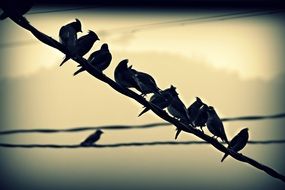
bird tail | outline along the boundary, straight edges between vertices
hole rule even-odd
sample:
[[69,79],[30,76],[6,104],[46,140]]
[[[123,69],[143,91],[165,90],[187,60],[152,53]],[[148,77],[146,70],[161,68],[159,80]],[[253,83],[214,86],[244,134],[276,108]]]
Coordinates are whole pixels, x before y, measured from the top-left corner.
[[80,146],[87,146],[91,144],[85,141],[84,141],[80,143]]
[[175,140],[176,140],[181,132],[181,130],[177,128],[176,130],[177,130],[176,134],[175,135]]
[[221,160],[222,163],[226,158],[228,155],[229,154],[225,154]]
[[67,61],[71,58],[67,56],[66,56],[64,60],[61,62],[60,66],[61,66]]
[[86,70],[82,67],[76,71],[73,75],[75,76],[80,73]]
[[149,108],[145,108],[138,116],[139,117],[148,111],[149,111]]
[[229,142],[227,138],[228,137],[225,137],[225,141],[228,145],[229,143]]

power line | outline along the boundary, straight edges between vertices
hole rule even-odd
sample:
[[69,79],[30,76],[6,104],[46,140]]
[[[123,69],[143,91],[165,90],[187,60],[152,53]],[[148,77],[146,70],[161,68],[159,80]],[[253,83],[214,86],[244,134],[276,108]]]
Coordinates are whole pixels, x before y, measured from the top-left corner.
[[[89,131],[89,130],[93,131],[97,129],[108,130],[121,130],[138,129],[142,129],[160,127],[164,126],[173,125],[172,124],[164,122],[159,122],[161,123],[154,123],[138,125],[124,125],[94,126],[81,127],[62,129],[24,129],[14,130],[0,131],[0,135],[18,134],[18,133],[22,134],[23,133],[53,133],[70,132],[74,132]],[[278,114],[271,115],[253,116],[247,116],[233,117],[222,118],[220,119],[224,122],[241,121],[252,121],[256,120],[275,119],[280,119],[285,118],[285,113],[282,113]]]
[[107,5],[99,4],[95,6],[84,6],[80,7],[68,8],[64,8],[54,9],[48,10],[34,11],[28,12],[26,15],[44,14],[54,13],[59,12],[68,12],[72,11],[83,10],[92,9],[105,7]]
[[141,25],[134,26],[128,27],[116,28],[111,30],[107,30],[106,32],[114,30],[117,32],[120,31],[135,31],[146,30],[156,28],[164,27],[174,25],[181,25],[194,23],[207,22],[212,21],[216,21],[220,19],[225,19],[228,17],[232,18],[230,17],[237,15],[248,16],[256,12],[258,12],[262,11],[263,14],[264,12],[264,10],[256,9],[255,10],[245,11],[241,11],[233,13],[228,13],[210,16],[206,16],[195,18],[190,18],[167,21],[153,23]]
[[[59,149],[66,148],[70,149],[81,148],[110,148],[131,147],[137,147],[148,146],[169,145],[209,145],[210,143],[203,141],[184,141],[180,142],[174,141],[155,141],[153,142],[136,142],[126,143],[106,144],[96,144],[89,146],[82,146],[78,144],[71,144],[67,145],[59,144],[14,144],[0,143],[0,147],[7,148],[52,148]],[[247,144],[257,145],[260,144],[264,145],[275,144],[284,144],[285,140],[283,139],[281,140],[274,140],[250,141],[249,140]],[[222,144],[226,144],[223,141]]]
[[[175,20],[162,22],[153,23],[141,25],[126,27],[110,29],[111,30],[104,30],[98,31],[98,33],[107,34],[129,32],[136,32],[146,30],[150,30],[165,27],[180,25],[186,25],[198,23],[212,22],[217,21],[222,21],[236,19],[251,17],[269,15],[284,12],[284,9],[280,9],[276,10],[254,10],[243,12],[230,13],[218,15],[204,17],[192,18]],[[35,40],[28,40],[30,41],[25,40],[25,41],[12,42],[4,43],[0,44],[0,49],[7,48],[9,48],[17,46],[29,45],[38,42]]]

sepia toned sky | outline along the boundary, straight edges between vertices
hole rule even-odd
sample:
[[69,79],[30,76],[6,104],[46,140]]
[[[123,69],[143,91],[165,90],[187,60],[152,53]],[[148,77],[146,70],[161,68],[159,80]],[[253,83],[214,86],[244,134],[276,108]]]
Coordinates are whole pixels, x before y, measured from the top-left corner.
[[[81,21],[84,35],[90,30],[96,31],[101,39],[86,56],[100,48],[102,43],[108,43],[113,59],[110,66],[104,73],[112,78],[114,69],[120,60],[128,58],[133,67],[153,75],[160,88],[165,89],[172,85],[176,86],[180,97],[188,108],[197,95],[209,105],[214,106],[221,117],[230,117],[246,115],[268,115],[284,112],[284,83],[285,79],[284,58],[284,37],[285,29],[282,14],[260,16],[236,19],[199,22],[190,22],[173,24],[175,20],[211,17],[221,14],[240,12],[227,10],[215,11],[159,11],[117,10],[102,8],[50,13],[36,13],[42,11],[56,9],[56,7],[34,7],[26,17],[39,30],[57,39],[59,28],[77,18]],[[49,189],[53,188],[84,189],[190,189],[194,188],[205,189],[267,189],[271,187],[282,188],[283,184],[250,166],[238,162],[229,157],[222,165],[220,161],[222,154],[208,145],[188,145],[172,146],[155,146],[90,149],[1,149],[1,170],[3,170],[4,187],[15,189],[22,186],[26,189]],[[1,63],[0,75],[1,109],[0,124],[1,130],[21,129],[57,129],[92,126],[119,125],[134,125],[161,122],[163,121],[152,113],[147,113],[138,118],[142,106],[118,93],[106,85],[86,73],[73,77],[77,64],[69,60],[64,66],[59,67],[63,54],[35,40],[33,36],[7,18],[0,23],[0,57]],[[175,128],[170,126],[156,128],[129,130],[106,130],[98,144],[110,144],[130,142],[174,141]],[[271,140],[284,139],[284,119],[224,123],[229,140],[243,128],[248,127],[251,140]],[[20,144],[78,144],[93,131],[76,133],[42,134],[24,134],[0,136],[0,142]],[[249,145],[241,152],[284,173],[284,145]],[[182,134],[177,141],[198,140],[194,135]],[[167,22],[172,24],[153,24]]]

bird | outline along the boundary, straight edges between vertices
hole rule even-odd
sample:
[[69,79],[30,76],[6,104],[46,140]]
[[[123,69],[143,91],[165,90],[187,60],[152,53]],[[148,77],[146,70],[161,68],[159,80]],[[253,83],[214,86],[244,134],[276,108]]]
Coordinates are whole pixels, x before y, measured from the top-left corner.
[[150,75],[146,73],[142,72],[136,70],[131,68],[132,76],[136,82],[139,88],[138,90],[140,91],[142,96],[144,96],[150,93],[160,93],[161,90],[158,87],[153,77]]
[[190,118],[191,122],[193,122],[196,118],[198,114],[199,110],[203,105],[204,104],[200,98],[198,97],[197,96],[195,102],[190,105],[187,110],[188,110],[188,114]]
[[66,49],[71,55],[74,53],[76,45],[77,39],[77,34],[78,32],[82,32],[81,23],[78,19],[75,19],[75,22],[72,22],[61,27],[59,31],[59,39],[62,45],[63,44],[66,48]]
[[[231,151],[237,152],[243,149],[246,145],[248,141],[249,137],[248,128],[245,128],[243,129],[235,136],[234,137],[230,142],[228,146],[228,149]],[[224,160],[228,155],[227,153],[226,153],[221,160],[222,163]]]
[[[85,55],[92,47],[94,43],[98,40],[100,40],[96,33],[90,30],[88,34],[81,37],[76,41],[76,45],[75,50],[74,49],[76,56],[74,57],[78,56],[81,57]],[[66,55],[65,59],[61,62],[60,66],[61,66],[72,57],[70,55]]]
[[[167,108],[168,112],[177,119],[185,124],[189,124],[190,122],[190,118],[188,114],[188,111],[183,103],[180,99],[178,95],[180,95],[177,93],[176,95],[171,98],[173,98],[170,104]],[[179,128],[175,129],[177,130],[175,137],[176,140],[181,132],[181,129],[177,129]]]
[[208,116],[207,125],[208,130],[215,136],[218,138],[219,137],[225,142],[228,144],[229,143],[225,132],[223,124],[221,120],[212,106],[209,106],[207,112]]
[[208,106],[205,104],[203,104],[201,108],[200,108],[196,117],[193,121],[192,124],[193,122],[194,127],[200,127],[202,132],[204,132],[202,128],[202,127],[206,126],[206,123],[208,119],[208,113],[207,115]]
[[[87,61],[88,61],[88,63],[95,67],[98,70],[102,72],[104,70],[110,65],[112,58],[112,56],[108,48],[108,45],[105,43],[101,46],[100,50],[98,50],[92,53],[89,57]],[[74,76],[80,73],[81,72],[85,71],[85,70],[82,66],[79,70],[74,73]]]
[[83,142],[80,143],[81,146],[90,146],[99,140],[101,136],[104,132],[101,130],[99,129],[97,130],[86,138]]
[[[150,99],[150,103],[158,107],[158,108],[163,110],[163,109],[167,108],[170,104],[173,98],[174,95],[175,97],[176,89],[175,87],[171,85],[171,87],[161,91],[160,94],[154,94]],[[146,107],[138,116],[140,116],[150,110]]]
[[135,74],[131,71],[132,67],[133,66],[129,66],[128,68],[128,64],[129,60],[127,59],[123,59],[125,60],[120,61],[116,68],[115,69],[114,74],[114,78],[117,83],[121,86],[125,87],[126,88],[134,88],[138,90],[139,92],[139,87],[136,82],[133,75]]
[[29,11],[32,7],[34,3],[33,0],[3,0],[5,1],[1,3],[1,8],[3,11],[3,12],[0,16],[0,20],[3,20],[7,18],[8,17],[12,19],[15,19],[20,21],[22,19],[21,17]]

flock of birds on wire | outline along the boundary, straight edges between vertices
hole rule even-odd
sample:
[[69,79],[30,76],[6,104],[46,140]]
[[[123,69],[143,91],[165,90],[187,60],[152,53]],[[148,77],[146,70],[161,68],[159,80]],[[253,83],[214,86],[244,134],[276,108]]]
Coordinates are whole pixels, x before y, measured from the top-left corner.
[[[150,75],[141,71],[135,70],[132,65],[128,66],[128,59],[125,59],[120,61],[114,72],[114,78],[117,84],[124,88],[133,88],[140,92],[143,97],[151,93],[152,95],[149,100],[150,104],[162,110],[166,109],[171,115],[185,125],[191,127],[200,129],[204,134],[203,127],[208,127],[209,132],[213,134],[213,138],[219,138],[223,141],[228,144],[229,151],[237,152],[244,148],[249,138],[248,128],[243,129],[229,142],[222,122],[215,110],[212,106],[209,106],[198,97],[196,99],[187,109],[179,97],[175,87],[172,84],[169,88],[162,90],[158,87],[153,77]],[[75,21],[62,26],[59,31],[59,36],[60,42],[68,53],[60,65],[61,66],[70,59],[73,58],[82,57],[89,52],[95,42],[100,40],[96,33],[90,30],[87,34],[79,38],[77,37],[77,33],[82,32],[81,22],[76,18]],[[107,43],[104,43],[99,50],[92,53],[87,60],[88,64],[98,71],[103,72],[110,64],[112,59],[112,55],[109,50]],[[24,14],[32,7],[29,5],[19,7],[9,4],[3,4],[1,7],[4,12],[0,15],[0,19],[2,20],[8,17],[15,19],[21,19],[23,14]],[[91,146],[99,140],[103,132],[99,129],[85,139],[81,144],[81,146]],[[74,74],[74,76],[86,70],[80,65],[78,65],[79,69]],[[177,128],[175,139],[177,139],[182,130]],[[150,110],[146,107],[139,115],[140,116]],[[221,161],[223,161],[229,154],[225,154]],[[21,2],[20,0],[14,0],[16,2]]]

